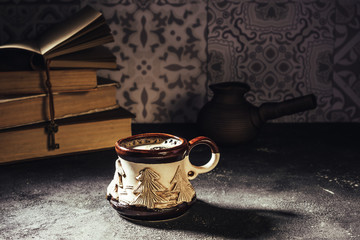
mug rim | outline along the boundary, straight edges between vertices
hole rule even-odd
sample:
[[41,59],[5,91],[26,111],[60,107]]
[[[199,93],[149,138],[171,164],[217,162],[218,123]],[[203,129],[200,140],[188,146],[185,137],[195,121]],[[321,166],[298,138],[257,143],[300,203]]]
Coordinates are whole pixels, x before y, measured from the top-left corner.
[[[119,157],[123,159],[131,162],[140,163],[169,163],[183,160],[188,151],[189,147],[188,141],[186,139],[171,134],[163,133],[141,133],[143,134],[138,134],[128,137],[120,139],[115,143],[115,149]],[[133,141],[137,139],[145,138],[149,138],[154,137],[173,138],[181,141],[181,144],[170,148],[162,149],[137,149],[127,148],[121,145],[124,141]]]

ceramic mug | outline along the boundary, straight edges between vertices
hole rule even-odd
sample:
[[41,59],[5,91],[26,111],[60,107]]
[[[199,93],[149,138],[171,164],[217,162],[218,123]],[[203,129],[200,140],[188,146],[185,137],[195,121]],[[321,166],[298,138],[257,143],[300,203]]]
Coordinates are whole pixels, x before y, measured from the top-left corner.
[[[160,133],[148,133],[146,134],[141,134],[122,139],[116,142],[115,147],[118,157],[115,163],[115,172],[114,177],[107,189],[107,198],[112,206],[116,209],[121,216],[134,219],[149,220],[158,220],[176,217],[184,213],[193,204],[196,199],[196,193],[189,180],[196,178],[198,174],[205,173],[211,171],[218,163],[220,156],[218,148],[212,140],[206,137],[201,136],[188,141],[183,138],[168,134]],[[196,166],[191,163],[189,159],[189,153],[195,146],[200,144],[204,144],[209,146],[211,150],[211,158],[207,163],[201,166]]]

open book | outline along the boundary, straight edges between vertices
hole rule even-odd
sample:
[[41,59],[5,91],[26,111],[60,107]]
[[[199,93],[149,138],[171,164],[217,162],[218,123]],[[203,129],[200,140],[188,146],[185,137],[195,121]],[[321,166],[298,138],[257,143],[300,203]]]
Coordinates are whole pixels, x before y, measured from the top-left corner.
[[[63,68],[72,68],[77,67],[92,68],[97,67],[96,62],[101,63],[109,63],[100,65],[98,68],[116,68],[116,60],[112,53],[106,48],[101,45],[114,41],[111,31],[102,14],[90,6],[86,6],[70,18],[51,27],[34,41],[29,40],[21,42],[8,44],[0,46],[0,57],[1,65],[0,70],[4,71],[11,70],[26,70],[30,68],[35,68],[44,63],[44,60],[51,60],[50,67]],[[75,66],[67,61],[74,61],[78,64]]]

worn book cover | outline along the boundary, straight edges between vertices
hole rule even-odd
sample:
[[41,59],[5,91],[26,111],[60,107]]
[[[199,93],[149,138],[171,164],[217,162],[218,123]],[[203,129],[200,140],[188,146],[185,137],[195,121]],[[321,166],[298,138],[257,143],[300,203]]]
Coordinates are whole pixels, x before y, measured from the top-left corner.
[[[41,70],[36,71],[31,70],[27,71],[12,71],[0,72],[0,95],[4,96],[9,95],[17,95],[46,93],[47,89],[45,85],[46,77],[46,72]],[[95,69],[64,69],[60,70],[51,70],[50,73],[51,83],[52,87],[52,91],[57,92],[62,92],[82,90],[88,90],[96,88],[97,84],[97,74]]]
[[[118,86],[117,82],[111,80],[98,78],[98,86],[92,90],[86,91],[77,91],[61,93],[60,91],[53,94],[55,114],[55,119],[59,119],[79,115],[86,114],[92,112],[97,112],[118,107],[117,106],[116,91]],[[7,97],[0,98],[0,129],[8,128],[39,122],[43,122],[50,119],[48,100],[48,96],[45,94],[37,94],[33,95],[30,95]]]
[[132,120],[135,116],[128,111],[120,107],[114,108],[116,109],[77,116],[57,120],[58,127],[58,131],[55,135],[55,142],[59,145],[59,149],[49,150],[48,145],[49,136],[45,130],[48,122],[44,122],[7,129],[0,130],[0,163],[7,163],[21,160],[39,158],[74,153],[104,149],[109,148],[114,148],[115,142],[121,138],[131,136],[131,124]]

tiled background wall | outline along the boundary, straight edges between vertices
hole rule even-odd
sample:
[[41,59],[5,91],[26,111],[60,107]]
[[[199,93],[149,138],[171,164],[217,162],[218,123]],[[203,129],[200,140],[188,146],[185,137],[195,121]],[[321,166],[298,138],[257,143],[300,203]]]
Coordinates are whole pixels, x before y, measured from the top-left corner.
[[103,12],[113,32],[115,42],[107,45],[117,57],[120,71],[99,71],[99,75],[107,77],[122,83],[117,95],[120,104],[137,115],[136,122],[182,122],[195,121],[197,113],[211,95],[208,84],[226,81],[239,81],[249,83],[251,90],[246,97],[255,105],[270,101],[281,101],[313,92],[318,98],[318,109],[285,117],[275,120],[279,122],[360,122],[360,57],[360,0],[303,0],[299,1],[283,0],[257,0],[253,1],[237,0],[194,0],[158,0],[154,1],[138,0],[64,0],[60,1],[32,0],[0,0],[0,43],[34,37],[53,23],[66,18],[82,7],[88,4]]

